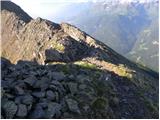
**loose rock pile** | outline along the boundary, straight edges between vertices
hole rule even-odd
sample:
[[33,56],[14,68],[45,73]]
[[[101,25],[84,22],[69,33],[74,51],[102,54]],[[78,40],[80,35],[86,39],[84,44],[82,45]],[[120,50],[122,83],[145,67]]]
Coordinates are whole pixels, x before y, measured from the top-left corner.
[[[12,64],[6,59],[2,58],[1,60],[2,64],[2,114],[2,118],[66,118],[134,118],[144,118],[144,116],[152,117],[153,114],[145,115],[148,111],[148,107],[141,111],[141,108],[137,103],[141,103],[145,107],[144,101],[140,100],[136,93],[138,89],[135,85],[126,78],[122,78],[112,73],[106,71],[102,71],[95,69],[86,68],[76,65],[71,64],[39,65],[38,63],[25,61],[19,61],[16,65]],[[134,110],[137,109],[142,112],[141,113]],[[128,106],[132,106],[132,108],[127,108]]]
[[[8,61],[2,58],[2,116],[4,118],[76,118],[82,118],[86,113],[84,112],[91,110],[90,105],[91,101],[97,97],[94,89],[91,85],[92,78],[90,78],[83,73],[89,74],[90,70],[83,70],[83,72],[77,73],[67,74],[67,75],[60,71],[63,66],[59,65],[49,66],[42,66],[35,63],[30,62],[20,61],[15,66]],[[79,74],[76,77],[75,74]],[[85,105],[79,105],[83,103]]]

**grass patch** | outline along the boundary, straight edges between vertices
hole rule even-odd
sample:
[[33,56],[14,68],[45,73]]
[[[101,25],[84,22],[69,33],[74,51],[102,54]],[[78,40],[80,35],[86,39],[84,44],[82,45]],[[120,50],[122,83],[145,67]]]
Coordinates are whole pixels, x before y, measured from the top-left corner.
[[51,44],[51,47],[56,50],[62,52],[66,49],[65,48],[62,44],[59,43],[54,40],[53,40]]
[[96,65],[83,61],[76,61],[78,62],[74,62],[74,64],[79,66],[83,68],[92,69],[96,69],[98,67]]
[[93,109],[106,109],[104,108],[108,107],[108,100],[103,97],[99,97],[97,98],[93,101],[92,105],[91,105]]
[[119,76],[126,77],[130,79],[132,78],[132,75],[130,71],[122,65],[119,65],[116,69],[116,71]]

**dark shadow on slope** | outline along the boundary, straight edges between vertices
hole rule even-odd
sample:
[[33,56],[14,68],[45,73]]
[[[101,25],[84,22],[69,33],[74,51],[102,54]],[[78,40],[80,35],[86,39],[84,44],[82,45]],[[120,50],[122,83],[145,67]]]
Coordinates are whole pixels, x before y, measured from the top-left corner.
[[[62,64],[58,63],[53,65],[40,65],[36,62],[30,61],[25,61],[21,60],[16,63],[18,64],[11,64],[10,61],[4,58],[1,58],[2,74],[2,92],[3,90],[2,99],[2,116],[5,118],[34,118],[38,117],[41,118],[48,118],[47,107],[42,107],[46,104],[50,106],[50,102],[58,103],[63,105],[63,102],[61,103],[64,99],[73,99],[77,101],[81,114],[72,112],[66,107],[59,113],[59,112],[53,115],[52,118],[108,118],[158,118],[158,114],[157,105],[153,106],[154,101],[158,101],[158,95],[151,93],[152,88],[151,88],[145,92],[141,87],[136,86],[132,81],[126,78],[118,76],[112,72],[97,69],[97,68],[89,66],[77,65],[69,63],[67,64]],[[26,115],[20,117],[16,115],[13,109],[16,109],[15,105],[22,104],[18,99],[19,98],[23,100],[24,95],[30,95],[33,97],[33,101],[28,104],[31,104],[30,108]],[[39,92],[41,93],[50,90],[57,93],[59,97],[54,100],[49,100],[45,102],[45,104],[43,100],[48,98],[40,94],[43,97],[36,97],[31,94],[34,92]],[[9,101],[13,108],[11,109],[7,108],[3,106],[7,100]],[[86,85],[85,94],[83,90],[79,90],[79,85]],[[37,110],[39,117],[32,113],[36,112],[37,106],[41,107],[43,108]],[[69,116],[67,117],[62,111],[67,110]],[[77,84],[78,90],[75,94],[75,88],[73,87]],[[151,98],[151,96],[155,97],[155,100],[150,98],[146,96],[146,92]],[[8,116],[6,110],[13,110]],[[89,107],[86,112],[84,108],[82,108],[86,105]],[[58,112],[53,109],[53,110],[50,114],[53,112]],[[48,86],[53,85],[53,89]],[[26,81],[27,78],[32,81]],[[32,84],[33,80],[35,82]],[[71,86],[69,87],[69,83]],[[107,106],[107,108],[103,106]]]
[[[58,61],[61,62],[67,62],[65,63],[74,62],[79,60],[83,60],[81,59],[89,57],[94,57],[96,56],[95,51],[97,51],[97,49],[92,46],[90,46],[83,41],[77,41],[69,36],[64,39],[58,41],[58,43],[59,44],[53,46],[55,46],[55,49],[53,48],[45,50],[45,54],[46,58],[45,63]],[[62,45],[57,45],[60,44]],[[62,51],[60,50],[63,49]]]
[[[132,67],[132,69],[138,72],[140,71],[145,73],[144,74],[152,75],[151,76],[157,79],[159,78],[159,74],[147,68],[145,69],[141,67],[137,66],[138,65],[130,61],[124,57],[120,55],[115,52],[108,48],[109,50],[109,52],[102,50],[100,48],[96,48],[93,46],[91,46],[84,41],[81,40],[77,41],[71,37],[69,36],[68,36],[64,38],[66,39],[59,40],[57,44],[54,44],[54,47],[50,49],[45,50],[45,63],[54,62],[64,62],[68,63],[77,61],[81,61],[82,59],[89,58],[95,58],[100,61],[103,60],[110,63],[117,65],[122,64]],[[103,45],[103,43],[98,43],[101,44]],[[111,53],[110,53],[111,51],[113,52]]]

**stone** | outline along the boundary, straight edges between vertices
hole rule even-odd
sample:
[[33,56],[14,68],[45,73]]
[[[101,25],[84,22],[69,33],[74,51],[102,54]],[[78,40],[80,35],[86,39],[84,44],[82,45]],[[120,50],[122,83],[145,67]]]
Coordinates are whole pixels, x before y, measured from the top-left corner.
[[62,98],[63,94],[64,96],[65,90],[62,84],[58,81],[53,80],[51,83],[50,88],[53,90],[58,91],[60,97],[61,96]]
[[66,79],[65,78],[65,74],[62,72],[52,72],[50,75],[51,79],[53,79],[59,81]]
[[66,119],[66,118],[70,118],[70,114],[68,112],[64,112],[63,114],[63,118]]
[[46,97],[50,100],[55,100],[56,98],[56,96],[54,92],[50,90],[49,89],[46,93]]
[[41,90],[43,90],[47,89],[49,85],[47,84],[49,83],[48,79],[40,79],[42,80],[37,80],[34,85],[33,88],[41,88]]
[[61,114],[61,112],[60,111],[62,107],[61,106],[61,105],[55,102],[52,102],[48,104],[48,108],[46,112],[46,118],[50,119],[54,117],[55,116],[57,118],[59,118]]
[[70,75],[67,77],[71,80],[74,80],[75,79],[74,75]]
[[45,97],[45,92],[41,92],[43,91],[39,92],[33,92],[32,95],[38,98],[42,98]]
[[16,70],[13,70],[15,71],[10,74],[9,73],[9,77],[16,78],[18,78],[20,74],[21,73]]
[[51,84],[50,86],[49,84],[49,88],[54,91],[57,91],[58,89],[59,88],[55,85]]
[[14,99],[15,96],[13,94],[5,93],[4,95],[9,99]]
[[46,49],[45,51],[45,55],[46,59],[45,57],[45,63],[49,62],[50,61],[57,61],[61,60],[61,55],[57,50],[51,49]]
[[17,105],[12,101],[4,101],[6,102],[2,102],[2,110],[4,110],[5,116],[5,118],[10,119],[14,118],[15,115],[17,111]]
[[21,96],[17,96],[14,101],[16,104],[20,104],[22,99],[22,97]]
[[42,108],[46,109],[48,105],[48,101],[44,101],[37,104],[38,105],[42,107]]
[[67,104],[70,111],[76,113],[80,114],[80,112],[77,101],[76,101],[72,99],[66,99]]
[[77,88],[78,84],[77,83],[69,82],[68,85],[69,89],[72,94],[74,94],[78,91]]
[[32,104],[33,102],[33,97],[29,94],[22,97],[22,103],[28,105]]
[[117,97],[113,97],[112,101],[113,99],[113,104],[116,105],[120,104],[119,103],[119,99]]
[[27,105],[27,110],[30,111],[31,110],[33,105],[31,104],[29,105]]
[[56,93],[55,91],[56,101],[59,101],[60,96],[57,91]]
[[84,90],[87,86],[84,84],[80,84],[79,87],[80,90]]
[[59,81],[53,80],[52,79],[51,84],[57,85],[55,86],[60,86],[61,84]]
[[1,80],[1,86],[4,88],[9,88],[10,84],[10,82],[5,80]]
[[83,106],[84,111],[87,112],[89,108],[89,106],[87,105],[85,106]]
[[67,105],[65,99],[66,98],[62,98],[62,101],[61,99],[60,103],[62,107],[61,111],[62,111],[63,114],[65,112],[68,111]]
[[23,89],[21,87],[17,86],[15,86],[15,93],[18,95],[23,95],[25,93]]
[[16,114],[16,116],[20,117],[24,117],[27,116],[27,109],[26,105],[22,104],[19,104],[18,106],[18,110]]
[[24,78],[24,82],[30,85],[31,86],[35,85],[34,84],[37,80],[38,79],[34,76],[31,76],[29,77],[25,79]]
[[34,119],[41,119],[45,117],[45,112],[42,108],[41,106],[36,106],[36,107],[33,111],[32,113],[31,111],[31,115],[30,113],[29,118]]
[[76,79],[78,82],[79,83],[84,83],[84,81],[89,81],[89,77],[85,75],[78,75],[76,78]]

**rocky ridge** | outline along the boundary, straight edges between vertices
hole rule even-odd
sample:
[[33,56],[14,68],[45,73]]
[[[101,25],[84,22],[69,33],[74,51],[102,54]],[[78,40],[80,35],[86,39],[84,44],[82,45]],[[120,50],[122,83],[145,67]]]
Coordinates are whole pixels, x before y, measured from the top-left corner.
[[[58,24],[52,22],[41,18],[33,19],[27,15],[17,6],[11,2],[2,1],[2,8],[1,13],[2,19],[2,52],[1,56],[2,72],[2,112],[1,116],[4,118],[158,118],[158,80],[157,75],[153,72],[140,68],[133,63],[118,54],[110,48],[77,28],[76,27],[66,23]],[[16,6],[18,10],[14,11],[12,6]],[[8,10],[7,5],[11,5]]]

